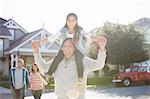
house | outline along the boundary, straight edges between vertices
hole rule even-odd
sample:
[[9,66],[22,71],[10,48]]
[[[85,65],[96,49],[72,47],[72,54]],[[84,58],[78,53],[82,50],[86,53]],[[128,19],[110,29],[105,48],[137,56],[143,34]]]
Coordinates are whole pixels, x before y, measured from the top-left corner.
[[[33,55],[33,51],[31,47],[31,42],[35,40],[38,40],[43,39],[48,36],[49,36],[53,35],[51,34],[46,30],[44,28],[34,31],[30,33],[29,33],[22,27],[12,19],[6,20],[2,18],[0,18],[0,72],[4,75],[8,75],[9,68],[10,69],[16,66],[17,66],[18,58],[23,58],[25,62],[25,67],[26,65],[28,69],[34,61]],[[46,45],[42,46],[41,51],[43,58],[47,59],[45,60],[49,60],[51,59],[55,56],[58,51],[60,46],[58,41],[53,41]]]

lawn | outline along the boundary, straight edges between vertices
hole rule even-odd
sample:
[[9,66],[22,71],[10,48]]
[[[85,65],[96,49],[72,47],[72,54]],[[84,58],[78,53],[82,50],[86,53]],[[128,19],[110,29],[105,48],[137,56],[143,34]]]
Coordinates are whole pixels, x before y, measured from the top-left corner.
[[[87,82],[88,87],[96,86],[99,87],[110,87],[114,86],[112,82],[112,77],[108,76],[101,76],[103,77],[98,77],[88,78],[88,84]],[[53,89],[54,87],[54,82],[52,79],[50,82],[46,87],[46,89]],[[9,84],[7,81],[6,83],[4,82],[2,83],[0,83],[0,86],[7,88],[10,88]]]

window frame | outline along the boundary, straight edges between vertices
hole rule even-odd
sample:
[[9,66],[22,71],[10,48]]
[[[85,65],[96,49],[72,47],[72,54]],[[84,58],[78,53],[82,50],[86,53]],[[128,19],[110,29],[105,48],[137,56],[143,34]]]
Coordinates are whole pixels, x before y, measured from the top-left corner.
[[[0,38],[0,43],[2,40],[2,49],[0,49],[0,57],[3,57],[4,56],[3,51],[4,53],[4,40]],[[1,47],[1,42],[0,45]],[[2,51],[2,55],[1,53]]]

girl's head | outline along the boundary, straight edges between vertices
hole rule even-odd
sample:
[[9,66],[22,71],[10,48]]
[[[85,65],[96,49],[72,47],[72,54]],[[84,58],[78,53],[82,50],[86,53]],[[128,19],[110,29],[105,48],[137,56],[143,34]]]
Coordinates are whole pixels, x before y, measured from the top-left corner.
[[33,73],[38,72],[39,72],[39,68],[38,68],[37,64],[32,64],[31,69],[30,68],[31,72],[35,72]]
[[66,18],[66,23],[64,27],[68,29],[74,29],[75,33],[73,39],[74,41],[78,41],[79,39],[79,37],[81,33],[80,33],[82,29],[83,28],[79,26],[78,23],[78,18],[76,14],[74,13],[69,13]]
[[77,15],[75,13],[69,13],[66,18],[66,27],[69,28],[73,28],[74,29],[77,25],[78,27],[78,22],[77,22],[78,20]]

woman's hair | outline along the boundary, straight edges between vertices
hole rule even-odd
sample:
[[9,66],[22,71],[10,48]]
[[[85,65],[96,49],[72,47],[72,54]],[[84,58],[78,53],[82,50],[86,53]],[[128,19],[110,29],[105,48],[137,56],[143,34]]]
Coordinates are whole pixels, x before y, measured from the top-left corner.
[[65,42],[69,40],[73,45],[76,51],[75,41],[74,43],[73,38],[67,38],[62,42],[61,49],[63,47]]
[[64,27],[68,29],[67,21],[70,16],[71,16],[75,17],[76,21],[76,24],[74,28],[75,32],[75,34],[73,38],[74,41],[78,41],[81,33],[81,31],[83,28],[78,25],[78,18],[76,14],[74,13],[69,13],[66,18],[66,23]]
[[82,60],[84,56],[76,47],[72,38],[66,38],[63,42],[60,49],[58,53],[58,55],[56,55],[55,59],[54,57],[54,60],[51,65],[49,69],[47,74],[52,75],[56,70],[59,64],[62,60],[64,56],[63,50],[61,49],[64,45],[64,43],[68,40],[70,40],[74,47],[75,49],[75,53],[74,51],[76,63],[78,74],[79,79],[81,77],[83,77],[83,65]]
[[36,65],[35,63],[31,65],[30,72],[35,72],[33,68],[33,66],[34,64],[37,68],[37,72],[39,72],[39,67],[38,69],[37,63]]

